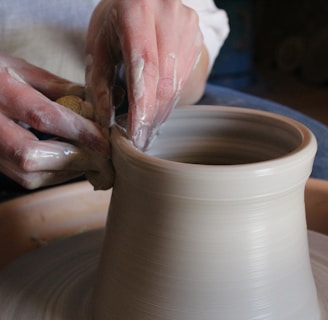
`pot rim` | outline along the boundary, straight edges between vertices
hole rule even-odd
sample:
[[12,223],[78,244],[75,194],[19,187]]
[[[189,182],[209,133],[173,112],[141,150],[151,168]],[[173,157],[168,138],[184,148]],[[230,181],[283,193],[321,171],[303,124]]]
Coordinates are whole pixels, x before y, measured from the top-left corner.
[[288,170],[308,158],[314,158],[317,148],[317,143],[314,134],[303,124],[295,120],[282,115],[260,110],[237,107],[213,105],[192,105],[190,106],[178,106],[175,110],[183,110],[187,112],[203,110],[207,112],[227,112],[238,116],[238,114],[245,116],[263,117],[263,119],[276,121],[288,126],[300,134],[302,141],[295,149],[282,156],[273,159],[249,163],[235,164],[199,164],[180,162],[161,158],[148,154],[147,151],[139,151],[126,136],[126,135],[120,126],[116,125],[112,128],[112,139],[125,153],[129,158],[130,161],[137,161],[142,164],[152,167],[161,167],[165,166],[167,169],[183,171],[184,170],[200,170],[204,172],[213,172],[214,169],[222,174],[238,175],[242,172],[256,172],[256,175],[265,175],[271,173],[276,168]]

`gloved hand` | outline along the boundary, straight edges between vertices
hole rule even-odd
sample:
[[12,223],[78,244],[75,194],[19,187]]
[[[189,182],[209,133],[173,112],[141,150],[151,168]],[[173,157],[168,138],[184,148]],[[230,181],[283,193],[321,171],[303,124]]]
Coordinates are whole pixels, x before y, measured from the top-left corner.
[[[25,61],[0,53],[0,171],[28,189],[32,189],[42,186],[59,183],[80,175],[87,170],[94,180],[95,173],[105,168],[110,171],[108,158],[110,151],[108,133],[95,123],[52,101],[61,96],[71,94],[82,97],[84,96],[84,88],[54,75],[30,64]],[[39,140],[33,133],[26,129],[29,126],[39,131],[59,137],[66,141],[50,140]],[[95,188],[106,188],[100,185]],[[107,180],[109,186],[111,181]]]
[[166,119],[172,109],[177,103],[190,74],[193,70],[203,48],[203,37],[199,28],[197,14],[191,9],[183,5],[180,0],[102,0],[96,8],[91,19],[87,41],[88,64],[86,74],[87,93],[88,97],[95,106],[96,120],[104,127],[110,125],[113,114],[114,105],[113,101],[113,88],[118,66],[124,64],[128,91],[129,109],[129,116],[128,135],[139,149],[145,149],[151,141],[160,126]]

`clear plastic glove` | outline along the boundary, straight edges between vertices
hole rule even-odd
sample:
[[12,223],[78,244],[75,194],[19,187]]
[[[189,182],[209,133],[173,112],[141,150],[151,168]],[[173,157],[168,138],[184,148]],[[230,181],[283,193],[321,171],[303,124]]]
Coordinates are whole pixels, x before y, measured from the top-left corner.
[[[42,186],[56,184],[78,176],[86,171],[93,181],[97,173],[103,170],[111,171],[108,159],[110,154],[108,131],[104,132],[99,125],[77,114],[53,101],[61,96],[70,94],[83,97],[84,93],[83,87],[53,75],[24,61],[0,53],[0,171],[28,189],[32,189]],[[41,132],[47,133],[61,138],[66,141],[50,140],[39,140],[33,133],[26,129],[29,126]],[[95,188],[104,188],[101,184]],[[106,180],[109,185],[112,181]]]
[[102,126],[108,126],[113,116],[113,87],[118,67],[123,63],[125,67],[129,104],[129,117],[128,134],[137,148],[145,149],[151,141],[160,126],[165,120],[178,101],[182,90],[200,55],[203,45],[203,37],[199,27],[197,14],[191,9],[183,5],[180,0],[102,0],[94,11],[89,28],[87,43],[88,64],[86,74],[87,93],[90,100],[95,104],[96,119]]

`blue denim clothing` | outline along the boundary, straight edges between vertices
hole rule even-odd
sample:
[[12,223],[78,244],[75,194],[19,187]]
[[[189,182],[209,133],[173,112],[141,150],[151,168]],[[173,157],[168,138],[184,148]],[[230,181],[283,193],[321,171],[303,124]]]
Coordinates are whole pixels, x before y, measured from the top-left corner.
[[221,105],[242,107],[263,110],[283,115],[299,121],[308,127],[316,137],[318,144],[318,150],[315,159],[311,177],[328,180],[328,127],[321,123],[302,113],[280,104],[268,100],[227,88],[215,85],[207,84],[206,91],[204,96],[198,104],[217,105]]

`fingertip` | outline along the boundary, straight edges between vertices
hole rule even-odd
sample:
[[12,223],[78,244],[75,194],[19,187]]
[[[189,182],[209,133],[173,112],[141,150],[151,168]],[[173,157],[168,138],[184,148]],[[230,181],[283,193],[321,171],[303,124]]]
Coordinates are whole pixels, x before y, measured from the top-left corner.
[[146,127],[141,127],[143,128],[139,128],[135,133],[133,133],[131,138],[133,143],[137,149],[138,148],[139,150],[143,150],[146,148],[148,139],[149,129]]
[[95,191],[100,190],[107,190],[113,187],[115,175],[113,167],[110,163],[106,168],[101,171],[87,171],[85,175],[87,179],[93,186]]
[[154,128],[150,126],[142,126],[137,129],[133,135],[132,133],[131,139],[133,143],[136,148],[142,151],[146,151],[149,148],[156,137],[158,133],[158,127]]

